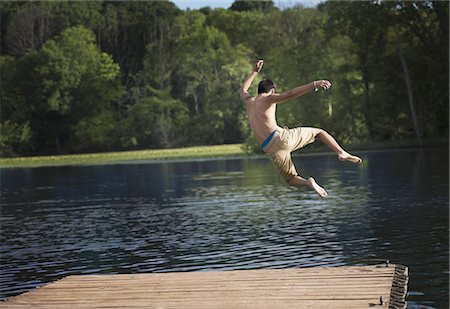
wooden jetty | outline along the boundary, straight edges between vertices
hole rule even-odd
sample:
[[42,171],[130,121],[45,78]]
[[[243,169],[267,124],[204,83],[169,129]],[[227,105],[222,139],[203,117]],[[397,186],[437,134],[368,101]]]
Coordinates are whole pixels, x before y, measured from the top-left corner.
[[408,271],[406,266],[404,265],[353,266],[322,268],[217,271],[207,272],[190,272],[139,274],[95,275],[79,275],[69,276],[26,293],[11,298],[0,304],[0,308],[152,308],[156,309],[183,308],[201,309],[212,308],[242,309],[329,308],[406,308],[405,300],[408,278]]

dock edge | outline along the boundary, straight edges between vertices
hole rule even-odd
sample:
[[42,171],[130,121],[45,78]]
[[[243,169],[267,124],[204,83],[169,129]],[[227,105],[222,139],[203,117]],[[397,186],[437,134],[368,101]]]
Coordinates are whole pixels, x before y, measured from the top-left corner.
[[408,272],[408,267],[401,265],[396,264],[395,267],[393,281],[391,289],[389,305],[389,309],[406,309],[407,305],[406,299],[407,293],[407,287],[409,279]]

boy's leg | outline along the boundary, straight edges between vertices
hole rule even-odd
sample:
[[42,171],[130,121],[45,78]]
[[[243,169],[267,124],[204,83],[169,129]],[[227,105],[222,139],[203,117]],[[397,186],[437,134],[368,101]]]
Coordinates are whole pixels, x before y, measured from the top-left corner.
[[302,186],[306,186],[316,191],[321,197],[325,197],[328,195],[324,188],[318,185],[313,177],[311,177],[307,180],[303,178],[300,176],[296,176],[287,182],[291,185],[298,187]]
[[345,151],[329,133],[322,129],[316,128],[304,128],[304,129],[311,129],[315,137],[319,139],[331,149],[338,155],[339,160],[344,161],[349,161],[355,163],[361,163],[362,159],[349,153]]
[[289,150],[283,150],[277,152],[268,154],[271,160],[275,167],[279,170],[282,177],[289,185],[293,186],[300,187],[304,186],[314,190],[322,197],[326,197],[327,193],[324,189],[315,182],[314,178],[311,177],[307,180],[299,176],[294,165]]

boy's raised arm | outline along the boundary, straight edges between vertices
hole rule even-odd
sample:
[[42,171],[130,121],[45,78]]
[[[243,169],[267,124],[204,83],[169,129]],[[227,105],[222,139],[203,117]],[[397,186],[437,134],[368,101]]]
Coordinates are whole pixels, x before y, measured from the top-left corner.
[[260,72],[263,66],[263,60],[258,60],[254,65],[253,69],[251,73],[246,79],[242,85],[240,91],[240,95],[242,100],[244,101],[250,97],[250,95],[248,92],[248,90],[258,72]]

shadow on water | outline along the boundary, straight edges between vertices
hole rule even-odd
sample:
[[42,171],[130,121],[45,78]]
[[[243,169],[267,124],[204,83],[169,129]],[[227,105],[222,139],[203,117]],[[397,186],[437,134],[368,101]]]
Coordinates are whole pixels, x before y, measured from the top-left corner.
[[375,264],[388,259],[395,263],[405,264],[410,267],[409,308],[445,308],[448,304],[448,149],[383,151],[362,153],[365,164],[361,166],[340,162],[332,154],[298,156],[294,159],[300,175],[313,177],[328,190],[329,197],[321,200],[311,191],[292,188],[284,184],[266,158],[216,160],[211,161],[148,163],[99,166],[1,169],[1,226],[0,287],[2,299],[29,290],[44,283],[72,274],[231,270],[240,269],[306,267],[320,267]]

